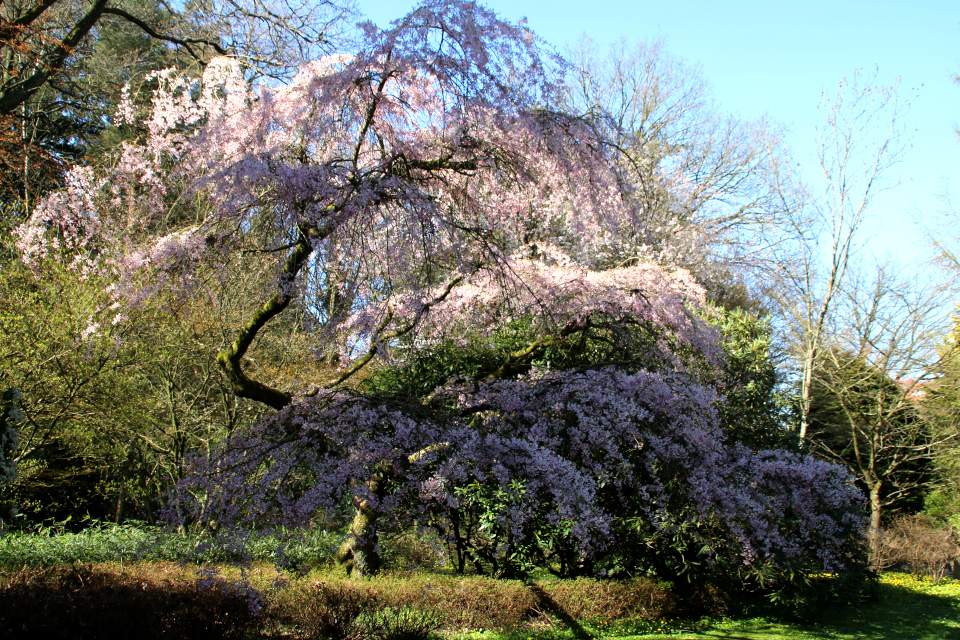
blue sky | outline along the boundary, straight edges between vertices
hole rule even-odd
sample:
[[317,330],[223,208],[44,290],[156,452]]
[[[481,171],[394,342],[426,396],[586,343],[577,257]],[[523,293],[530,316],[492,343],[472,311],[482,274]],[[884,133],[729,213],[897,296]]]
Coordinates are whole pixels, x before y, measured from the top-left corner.
[[[904,160],[887,175],[900,185],[878,196],[872,207],[870,250],[910,260],[920,255],[920,233],[904,224],[914,218],[931,223],[944,206],[940,196],[950,190],[960,199],[960,140],[954,131],[960,120],[960,87],[951,80],[960,70],[960,0],[832,0],[781,1],[637,0],[489,0],[483,3],[511,22],[526,17],[532,30],[559,49],[586,34],[602,45],[623,38],[632,41],[664,37],[669,53],[701,66],[722,109],[749,119],[765,114],[787,127],[789,143],[805,174],[815,171],[815,130],[821,93],[833,93],[841,79],[858,68],[879,69],[881,83],[890,83],[899,75],[904,91],[916,86],[920,92],[906,119],[914,141]],[[361,12],[382,27],[407,12],[415,3],[407,0],[358,0]]]

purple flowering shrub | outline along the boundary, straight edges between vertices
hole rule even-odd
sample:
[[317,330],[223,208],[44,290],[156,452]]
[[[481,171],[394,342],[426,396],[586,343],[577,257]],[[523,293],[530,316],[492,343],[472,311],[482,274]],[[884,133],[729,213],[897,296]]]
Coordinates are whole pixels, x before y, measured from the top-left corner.
[[[383,369],[363,389],[321,392],[301,399],[246,433],[235,435],[210,457],[198,460],[181,489],[198,500],[182,503],[198,518],[253,528],[280,522],[290,527],[308,523],[320,513],[332,518],[362,503],[377,513],[376,530],[416,525],[433,528],[448,542],[453,568],[511,577],[541,566],[563,576],[652,573],[680,584],[726,581],[785,592],[818,573],[862,574],[863,497],[840,467],[785,450],[753,450],[728,438],[720,423],[715,372],[704,373],[719,355],[664,359],[662,351],[650,357],[651,328],[609,310],[586,316],[594,329],[571,343],[553,343],[525,367],[500,377],[489,374],[505,359],[496,349],[513,348],[525,330],[528,344],[536,344],[535,322],[517,322],[484,345],[449,344],[405,355],[408,361]],[[415,384],[417,376],[439,380],[429,361],[444,358],[438,369],[458,373],[437,386]],[[614,342],[609,336],[629,334],[630,325],[636,338]],[[718,339],[705,324],[700,339]],[[469,354],[459,361],[448,354],[461,350]],[[644,357],[660,368],[643,368]],[[421,393],[404,391],[404,380]],[[672,344],[690,344],[675,335]]]

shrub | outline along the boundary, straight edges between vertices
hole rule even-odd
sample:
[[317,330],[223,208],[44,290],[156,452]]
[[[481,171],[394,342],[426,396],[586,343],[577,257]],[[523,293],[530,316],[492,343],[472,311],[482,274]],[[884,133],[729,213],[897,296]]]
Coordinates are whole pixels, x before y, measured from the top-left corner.
[[448,560],[444,542],[430,531],[421,531],[411,530],[388,536],[383,536],[380,545],[383,567],[388,570],[401,571],[411,571],[421,569],[434,569],[444,566]]
[[283,619],[302,631],[309,638],[321,638],[331,640],[347,640],[361,637],[362,626],[357,624],[360,617],[373,615],[382,605],[381,600],[372,589],[344,583],[331,584],[323,581],[313,583],[309,588],[294,594],[293,598],[288,598],[278,612]]
[[923,513],[911,516],[903,516],[893,521],[888,529],[881,533],[881,562],[883,567],[903,566],[910,569],[915,575],[930,575],[937,585],[944,578],[954,562],[960,561],[960,537],[955,529],[949,526],[941,526],[934,520]]
[[359,637],[365,640],[426,640],[435,636],[442,623],[437,614],[432,611],[407,607],[385,607],[373,613],[362,616],[358,618],[355,625],[359,633]]

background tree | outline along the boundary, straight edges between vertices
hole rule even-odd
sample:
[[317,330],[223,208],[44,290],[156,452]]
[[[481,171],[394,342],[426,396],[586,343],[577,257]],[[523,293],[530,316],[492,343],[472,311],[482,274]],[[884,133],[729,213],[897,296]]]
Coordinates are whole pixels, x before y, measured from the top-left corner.
[[955,528],[960,527],[960,453],[960,395],[960,360],[958,356],[956,321],[955,316],[952,328],[940,346],[941,359],[934,373],[934,377],[923,391],[922,402],[923,414],[933,430],[943,438],[943,445],[938,449],[934,460],[936,481],[926,500],[926,511],[940,522],[948,522]]
[[716,299],[726,296],[731,283],[748,283],[759,292],[758,270],[770,256],[764,250],[762,229],[777,226],[793,207],[782,191],[784,165],[789,164],[780,129],[765,119],[746,121],[721,112],[700,69],[668,54],[663,41],[617,43],[604,54],[587,38],[569,51],[572,66],[567,79],[567,101],[571,109],[596,119],[605,128],[636,205],[642,222],[631,234],[632,243],[610,258],[616,263],[631,259],[650,260],[691,270]]
[[821,455],[846,466],[866,490],[871,504],[870,545],[875,562],[879,555],[879,530],[884,509],[898,505],[904,507],[914,500],[914,509],[919,508],[935,455],[955,440],[956,434],[936,429],[923,418],[920,402],[940,362],[935,346],[943,326],[943,290],[933,287],[915,288],[916,278],[901,279],[894,268],[881,266],[871,278],[848,279],[839,308],[846,322],[836,324],[832,343],[825,349],[813,377],[808,445]]
[[0,501],[15,507],[31,520],[62,519],[79,513],[121,522],[128,515],[152,521],[182,473],[182,462],[188,453],[211,446],[240,424],[252,423],[262,412],[234,397],[210,356],[223,339],[220,314],[211,314],[209,302],[200,297],[159,296],[148,304],[120,314],[104,291],[112,281],[70,271],[54,260],[32,270],[15,261],[6,265],[0,283],[0,362],[7,382],[21,390],[22,423],[18,428],[18,444],[12,459],[19,470],[18,478],[0,491]]
[[351,3],[334,0],[284,5],[283,11],[276,11],[259,0],[241,0],[212,3],[189,3],[180,11],[163,2],[128,2],[124,0],[91,0],[79,3],[60,0],[13,0],[0,6],[0,168],[3,172],[3,201],[16,222],[23,220],[37,197],[57,184],[66,167],[83,159],[99,136],[111,124],[123,86],[130,81],[139,86],[148,72],[166,68],[205,64],[215,55],[233,55],[243,59],[252,75],[288,79],[295,68],[343,35],[339,25],[352,13]]
[[719,406],[721,424],[728,438],[744,444],[753,450],[774,449],[798,450],[799,440],[790,428],[791,417],[785,391],[786,384],[777,357],[770,318],[759,318],[739,307],[734,309],[718,311],[714,319],[722,333],[722,345],[725,356],[718,383],[723,392],[723,399]]
[[[906,142],[901,120],[910,104],[898,94],[898,83],[885,87],[876,86],[858,70],[851,79],[843,79],[833,102],[824,97],[821,103],[822,119],[818,126],[818,156],[822,177],[822,194],[816,195],[809,190],[802,195],[783,229],[784,234],[777,243],[781,258],[778,280],[782,283],[778,306],[787,321],[799,380],[799,434],[801,441],[807,437],[813,378],[847,272],[860,241],[858,235],[873,197],[885,188],[884,173],[903,156]],[[784,188],[788,194],[794,191],[788,183]]]

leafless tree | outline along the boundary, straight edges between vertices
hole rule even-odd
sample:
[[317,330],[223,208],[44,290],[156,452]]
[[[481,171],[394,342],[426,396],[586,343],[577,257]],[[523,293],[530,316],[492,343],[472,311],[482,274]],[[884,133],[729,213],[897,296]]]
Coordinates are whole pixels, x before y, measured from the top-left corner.
[[717,271],[743,270],[757,265],[764,235],[757,232],[786,216],[793,204],[785,196],[783,173],[789,164],[781,129],[764,117],[750,122],[721,112],[699,67],[687,63],[669,54],[662,39],[630,45],[621,41],[603,53],[590,39],[583,39],[567,53],[573,64],[568,80],[568,99],[572,108],[588,114],[609,127],[626,179],[639,202],[646,222],[638,231],[634,251],[651,254],[660,263],[688,268],[708,283]]
[[815,186],[806,186],[798,198],[791,189],[789,198],[796,204],[779,238],[779,306],[793,333],[793,348],[800,385],[800,439],[805,439],[808,431],[813,375],[828,335],[827,330],[852,259],[862,245],[861,231],[873,199],[892,184],[886,179],[887,171],[902,159],[909,141],[902,120],[912,100],[901,97],[898,81],[889,86],[877,86],[875,73],[868,76],[859,71],[850,78],[842,80],[834,97],[824,96],[821,103],[821,120],[818,126],[818,159],[821,176]]
[[959,433],[932,428],[922,415],[921,400],[946,354],[937,348],[949,320],[946,287],[922,281],[914,274],[907,274],[891,266],[881,264],[868,273],[851,271],[833,300],[837,314],[828,328],[830,339],[824,342],[811,378],[807,444],[821,456],[846,466],[868,492],[871,516],[868,538],[875,561],[879,556],[879,533],[883,510],[915,494],[918,488],[929,479],[930,465],[939,451],[955,444]]

